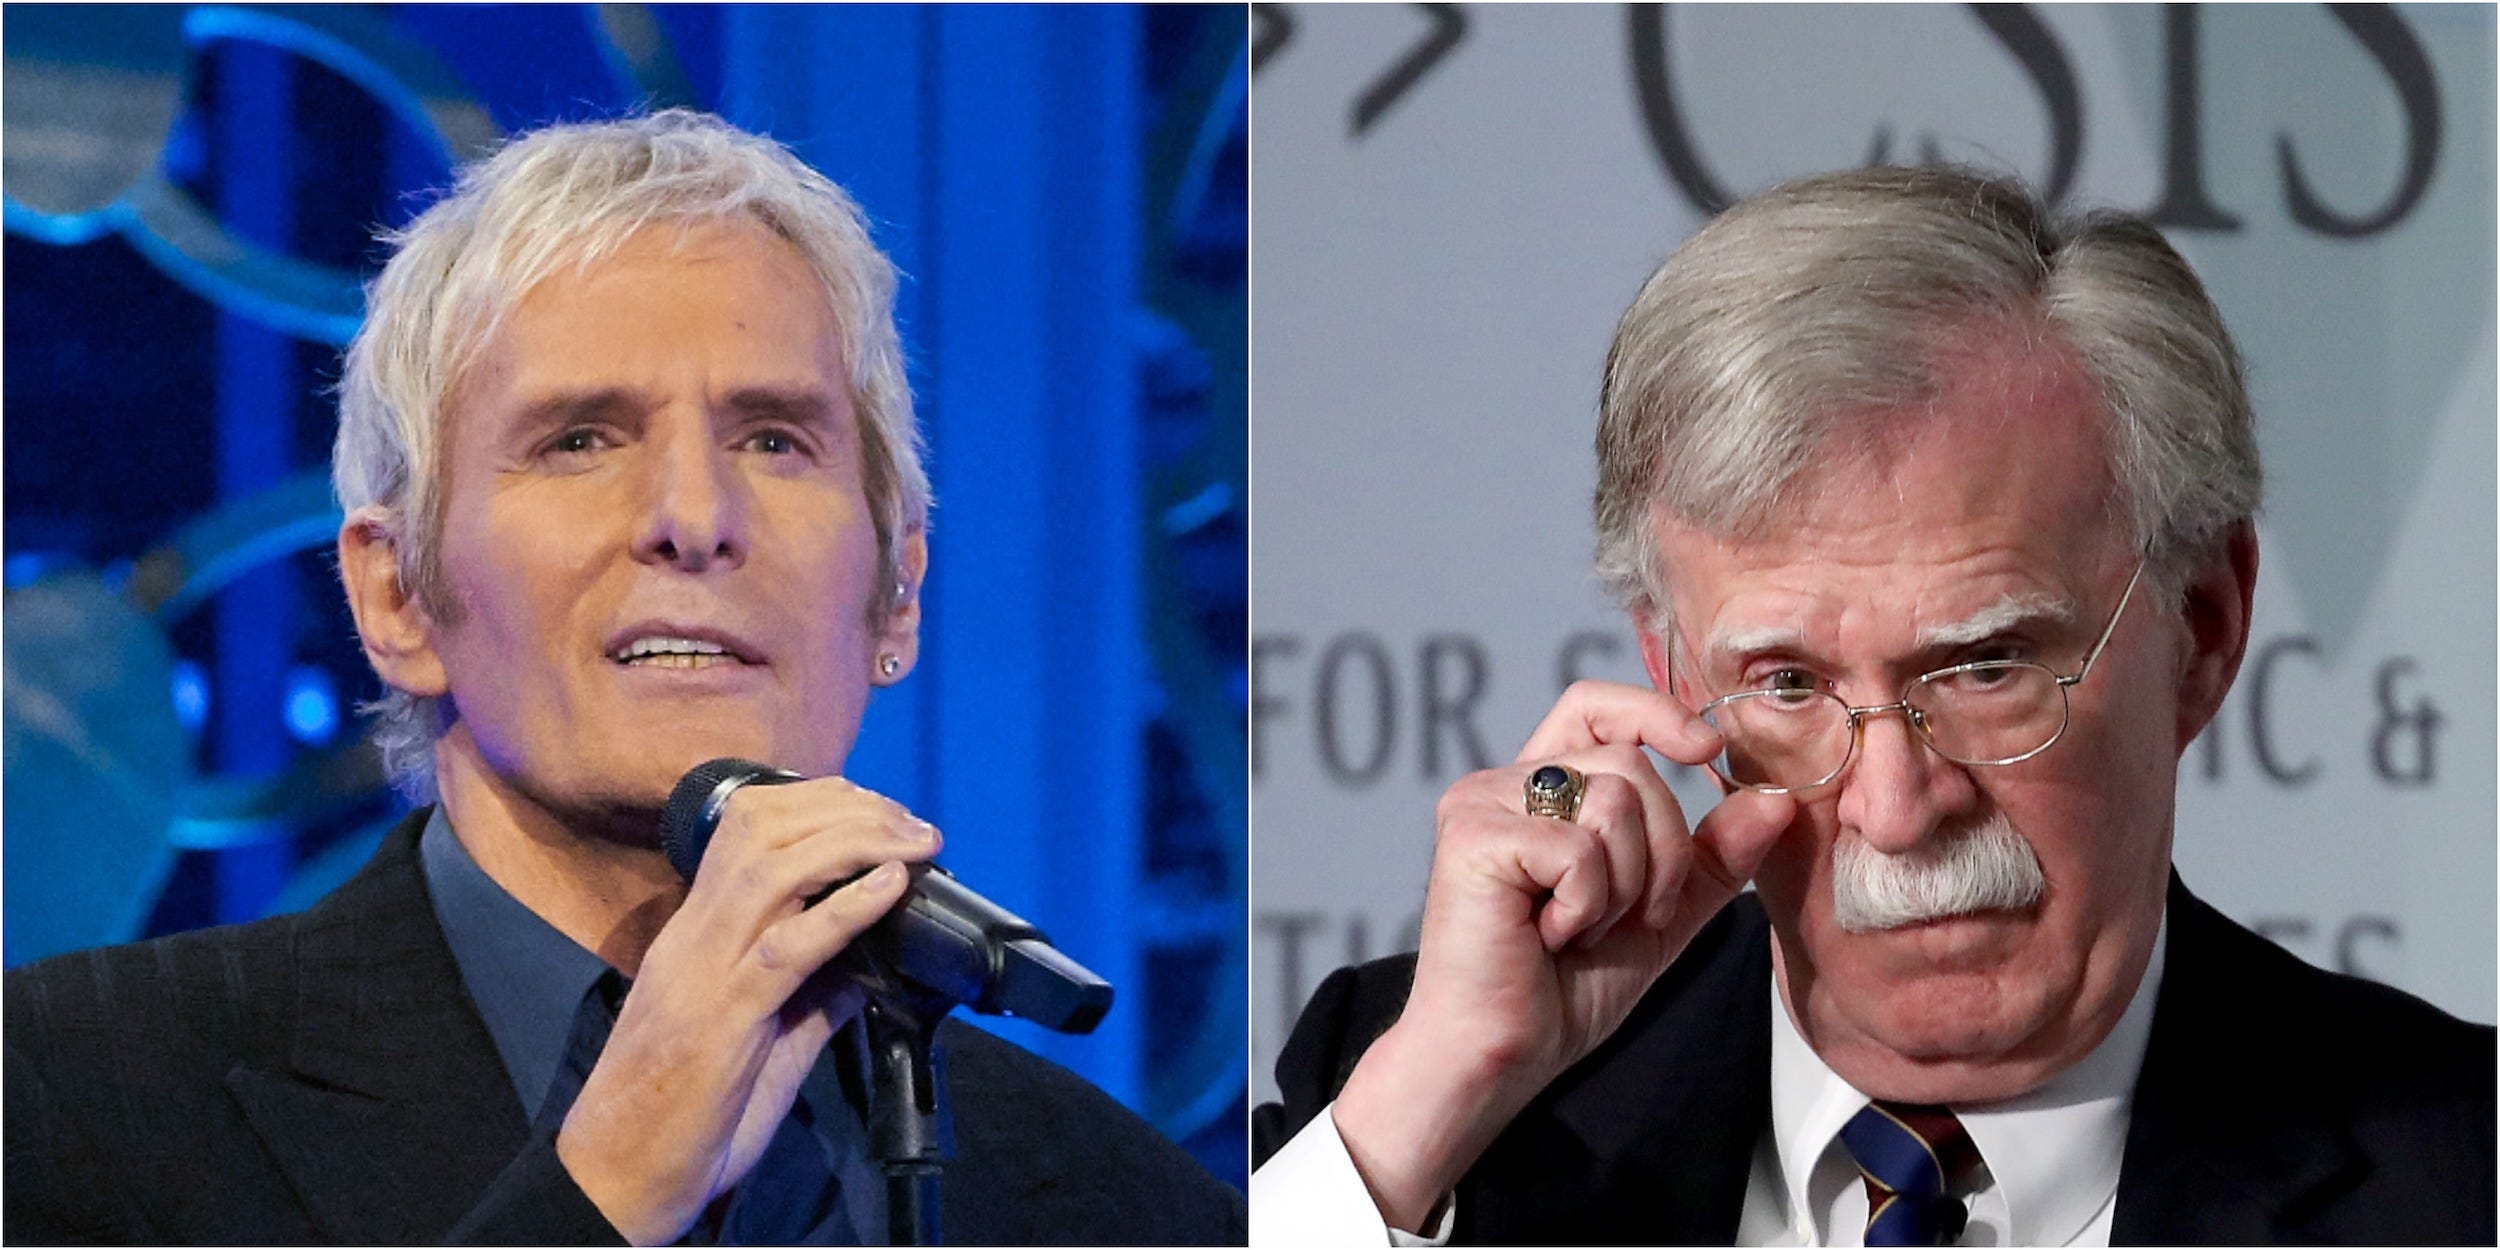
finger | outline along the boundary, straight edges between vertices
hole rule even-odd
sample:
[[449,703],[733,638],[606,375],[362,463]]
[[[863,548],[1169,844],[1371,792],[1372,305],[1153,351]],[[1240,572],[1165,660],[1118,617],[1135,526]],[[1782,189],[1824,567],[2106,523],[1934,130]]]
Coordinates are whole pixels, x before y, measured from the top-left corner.
[[1537,912],[1536,923],[1541,943],[1548,952],[1558,952],[1605,915],[1611,903],[1612,881],[1601,842],[1592,829],[1547,818],[1520,816],[1516,824],[1505,829],[1515,869],[1549,898]]
[[1601,747],[1574,753],[1564,759],[1588,775],[1593,787],[1600,774],[1617,778],[1630,788],[1638,804],[1639,849],[1622,855],[1622,861],[1641,863],[1645,870],[1641,880],[1615,900],[1621,912],[1608,922],[1608,927],[1637,912],[1647,927],[1661,927],[1671,919],[1680,896],[1683,877],[1690,860],[1688,825],[1679,801],[1641,748],[1626,745]]
[[1718,733],[1678,701],[1655,690],[1621,684],[1583,680],[1569,687],[1528,739],[1517,758],[1519,762],[1550,758],[1601,745],[1643,745],[1685,764],[1704,764],[1717,753],[1721,745]]
[[901,804],[837,775],[786,784],[743,787],[733,793],[724,808],[714,844],[774,850],[812,837],[860,831],[876,831],[908,836],[914,830],[922,837],[935,837],[937,830]]
[[1692,859],[1689,826],[1680,802],[1655,770],[1647,767],[1645,758],[1641,769],[1626,775],[1643,807],[1648,869],[1645,892],[1639,903],[1645,923],[1652,928],[1664,927],[1674,915]]
[[876,825],[828,828],[778,849],[768,858],[779,894],[784,898],[813,899],[832,886],[846,885],[880,864],[895,862],[914,864],[931,861],[943,846],[942,837],[934,827],[915,820],[906,824],[880,823]]
[[937,849],[935,841],[909,842],[887,835],[856,835],[816,838],[767,854],[750,854],[707,863],[675,924],[690,923],[710,941],[721,943],[731,950],[750,949],[764,931],[807,910],[820,899],[838,895],[861,882],[870,871],[885,863],[915,863],[927,860]]
[[801,982],[824,966],[905,897],[910,878],[906,866],[897,860],[884,863],[813,905],[764,928],[750,949],[751,964],[779,991],[775,1001],[785,1003]]
[[1687,876],[1685,906],[1700,906],[1707,915],[1730,899],[1754,875],[1764,857],[1795,818],[1798,808],[1792,796],[1740,790],[1728,796],[1699,823],[1690,842],[1692,867]]
[[941,833],[903,807],[834,778],[785,786],[747,787],[734,794],[724,816],[722,834],[706,852],[689,899],[737,923],[755,927],[796,910],[805,901],[886,861],[922,862],[934,857],[944,845]]
[[1630,780],[1612,772],[1587,772],[1583,797],[1575,823],[1593,835],[1603,858],[1609,887],[1604,912],[1573,939],[1581,948],[1597,944],[1631,909],[1645,900],[1650,857],[1646,829],[1646,816],[1638,793]]

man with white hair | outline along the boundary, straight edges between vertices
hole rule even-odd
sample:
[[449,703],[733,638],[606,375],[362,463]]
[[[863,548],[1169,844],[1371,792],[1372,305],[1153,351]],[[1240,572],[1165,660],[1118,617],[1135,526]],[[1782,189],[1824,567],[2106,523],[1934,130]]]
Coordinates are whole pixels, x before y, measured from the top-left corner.
[[[420,808],[355,878],[304,914],[65,957],[8,974],[6,1234],[15,1241],[854,1244],[891,1228],[866,1105],[861,986],[832,961],[896,903],[942,839],[905,808],[841,778],[870,690],[902,679],[916,658],[928,496],[892,312],[895,277],[850,198],[779,145],[696,113],[674,112],[531,133],[479,165],[397,237],[347,361],[335,458],[341,574],[367,656],[390,692],[378,707],[385,761]],[[941,1029],[953,1122],[942,1235],[971,1243],[1228,1242],[1241,1237],[1241,1200],[1143,1122],[1076,1077],[976,1029]],[[809,778],[732,794],[694,880],[681,879],[658,843],[660,816],[680,775],[724,755],[766,761]]]
[[[2287,1241],[2490,1243],[2494,1236],[2494,1036],[2394,990],[2311,969],[2197,901],[2170,868],[2178,760],[2230,689],[2248,639],[2261,473],[2238,353],[2193,272],[2147,223],[2117,213],[2058,220],[2015,185],[1958,171],[1873,169],[1802,179],[1732,207],[1663,262],[1623,318],[1606,364],[1598,438],[1598,569],[1630,614],[1654,690],[1583,682],[1566,692],[1511,765],[1463,778],[1443,796],[1418,954],[1337,973],[1319,988],[1278,1061],[1283,1104],[1260,1109],[1252,1199],[1260,1241],[1325,1235],[1402,1243],[2080,1244]],[[1711,770],[1726,798],[1691,828],[1642,748]]]

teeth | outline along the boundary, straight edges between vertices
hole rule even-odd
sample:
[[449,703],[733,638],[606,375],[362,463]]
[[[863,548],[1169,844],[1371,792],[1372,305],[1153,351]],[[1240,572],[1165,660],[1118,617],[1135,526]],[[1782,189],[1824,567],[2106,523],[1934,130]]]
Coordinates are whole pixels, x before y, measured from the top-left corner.
[[658,667],[690,669],[737,663],[734,658],[723,654],[656,653],[625,660],[628,665],[643,667]]
[[732,659],[721,645],[707,641],[669,637],[646,637],[634,641],[615,655],[616,659],[627,663],[644,662],[676,667],[693,667]]

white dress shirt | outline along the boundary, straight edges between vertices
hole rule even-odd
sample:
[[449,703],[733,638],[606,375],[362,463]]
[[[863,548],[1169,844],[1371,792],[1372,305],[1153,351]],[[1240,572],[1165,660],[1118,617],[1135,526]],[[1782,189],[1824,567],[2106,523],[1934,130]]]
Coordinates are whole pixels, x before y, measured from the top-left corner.
[[[2164,962],[2166,911],[2144,976],[2117,1025],[2087,1057],[2034,1091],[2002,1102],[1953,1108],[1982,1157],[1978,1186],[1967,1198],[1971,1219],[1958,1244],[1968,1246],[2046,1245],[2107,1246],[2134,1082],[2141,1067]],[[1862,1246],[1867,1209],[1865,1189],[1837,1133],[1871,1100],[1831,1071],[1800,1035],[1772,987],[1772,1117],[1768,1132],[1756,1151],[1737,1238],[1741,1246]]]
[[[1996,1104],[1954,1108],[1983,1158],[1979,1187],[1969,1196],[1970,1222],[1958,1244],[1970,1246],[2045,1245],[2107,1246],[2133,1088],[2142,1063],[2165,959],[2166,911],[2144,976],[2118,1024],[2085,1059],[2028,1094]],[[1837,1137],[1840,1128],[1871,1100],[1832,1072],[1798,1033],[1772,985],[1772,1119],[1756,1148],[1737,1236],[1739,1246],[1862,1246],[1867,1203],[1857,1172]],[[1444,1202],[1437,1226],[1420,1235],[1390,1229],[1380,1215],[1333,1124],[1333,1102],[1250,1177],[1251,1244],[1437,1246],[1449,1241],[1455,1212]]]

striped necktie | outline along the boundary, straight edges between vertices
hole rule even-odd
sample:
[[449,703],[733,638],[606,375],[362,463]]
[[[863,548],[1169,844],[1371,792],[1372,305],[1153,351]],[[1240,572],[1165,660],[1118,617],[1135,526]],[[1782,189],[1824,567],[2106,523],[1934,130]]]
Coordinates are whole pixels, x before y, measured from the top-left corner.
[[1864,1244],[1868,1246],[1937,1246],[1954,1244],[1967,1224],[1967,1209],[1954,1191],[1967,1184],[1980,1158],[1959,1120],[1941,1106],[1875,1102],[1860,1112],[1841,1129],[1840,1138],[1861,1171],[1870,1205]]

